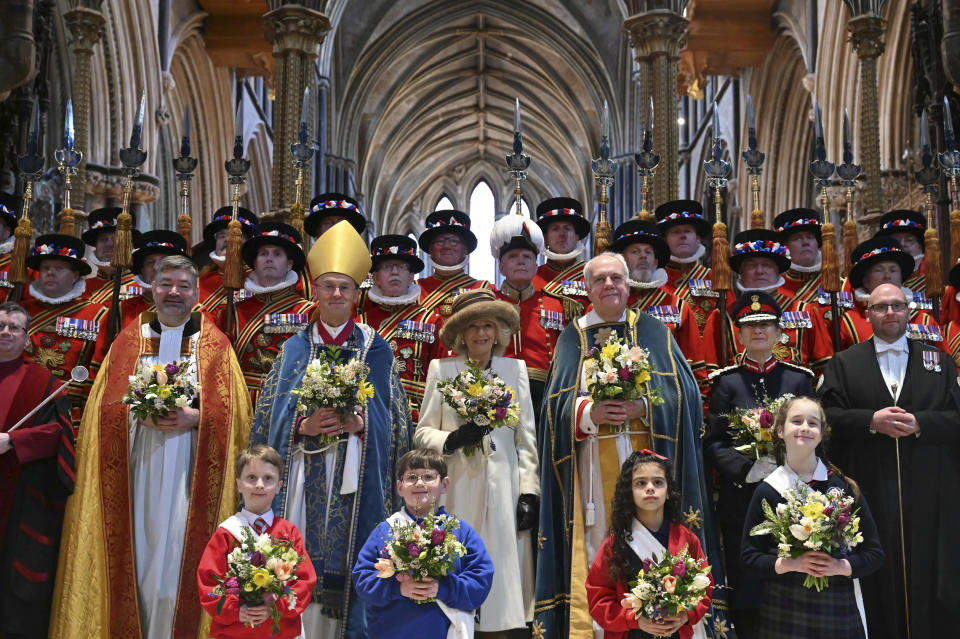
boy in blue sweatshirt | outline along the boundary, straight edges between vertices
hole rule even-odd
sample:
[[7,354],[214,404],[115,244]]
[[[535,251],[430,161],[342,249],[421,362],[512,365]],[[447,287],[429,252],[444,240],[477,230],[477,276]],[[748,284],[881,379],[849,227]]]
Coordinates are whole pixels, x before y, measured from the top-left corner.
[[[454,536],[467,548],[465,555],[456,560],[456,567],[443,578],[414,581],[406,574],[389,574],[392,570],[382,562],[384,545],[391,539],[391,524],[415,521],[419,523],[434,508],[448,488],[447,465],[440,452],[424,449],[416,449],[406,453],[398,462],[397,492],[404,498],[404,507],[374,529],[359,553],[353,572],[353,579],[358,595],[366,601],[368,639],[419,639],[426,638],[469,639],[473,637],[474,612],[484,601],[490,590],[494,567],[481,538],[469,524],[461,520]],[[433,597],[436,601],[421,603]],[[444,513],[441,506],[436,513]]]

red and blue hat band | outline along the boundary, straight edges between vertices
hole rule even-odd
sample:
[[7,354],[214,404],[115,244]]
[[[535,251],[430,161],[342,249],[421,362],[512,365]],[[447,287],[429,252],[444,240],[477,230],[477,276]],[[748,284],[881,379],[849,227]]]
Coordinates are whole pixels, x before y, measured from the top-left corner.
[[429,228],[434,228],[442,226],[455,226],[466,227],[461,221],[454,217],[451,217],[447,220],[439,220],[435,222],[428,224]]
[[777,255],[781,255],[788,258],[790,257],[789,249],[780,243],[769,240],[758,240],[751,242],[744,242],[735,245],[734,250],[735,255],[751,253],[769,253]]
[[921,228],[923,227],[923,225],[913,220],[907,219],[896,219],[888,222],[883,225],[883,229],[888,229],[898,227]]
[[674,212],[667,215],[660,221],[662,222],[683,219],[693,218],[694,219],[702,220],[704,219],[702,215],[693,212],[687,211],[677,211],[679,212]]
[[273,229],[275,230],[264,231],[259,234],[259,237],[275,237],[286,241],[292,244],[296,245],[297,243],[294,237],[287,234],[281,233],[280,231]]
[[153,241],[155,242],[147,242],[143,245],[142,249],[151,248],[161,247],[172,248],[177,248],[173,243],[165,242],[159,242]]
[[650,233],[641,230],[628,233],[623,233],[617,236],[616,241],[629,237],[642,236],[654,238],[658,238],[661,236],[658,234]]
[[329,209],[339,209],[353,211],[359,211],[357,205],[345,200],[331,200],[327,201],[322,201],[317,203],[311,208],[311,212],[320,212]]
[[563,215],[568,216],[575,216],[582,217],[582,213],[576,209],[566,208],[555,209],[546,211],[542,213],[541,217],[547,217]]
[[393,246],[389,247],[377,248],[372,251],[372,256],[391,255],[414,255],[415,253],[414,249],[404,249],[397,246]]
[[775,230],[778,232],[782,232],[795,226],[820,226],[820,222],[815,218],[801,218],[793,221],[786,222]]
[[866,253],[862,254],[858,260],[858,262],[868,258],[888,252],[903,252],[900,248],[887,246],[883,246],[874,249]]
[[65,257],[75,259],[80,259],[80,256],[76,250],[69,247],[63,247],[52,244],[43,244],[36,246],[33,250],[33,255],[46,256]]
[[[228,221],[232,221],[232,214],[223,214],[225,215],[215,216],[211,222]],[[252,227],[254,224],[253,222],[243,217],[238,215],[237,220],[244,225]]]

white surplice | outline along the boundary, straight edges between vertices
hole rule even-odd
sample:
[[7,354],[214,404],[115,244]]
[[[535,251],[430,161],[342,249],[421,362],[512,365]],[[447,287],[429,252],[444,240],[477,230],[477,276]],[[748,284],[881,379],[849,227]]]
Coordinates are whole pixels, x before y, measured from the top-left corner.
[[[138,594],[144,639],[166,638],[171,636],[178,591],[196,440],[196,430],[163,432],[145,425],[131,415],[130,424],[130,479]],[[158,355],[141,355],[138,363],[150,365],[170,363],[181,359],[181,343],[183,330],[182,326],[163,328]],[[158,337],[147,323],[140,327],[145,337]],[[197,378],[195,356],[187,375],[195,382]],[[192,337],[195,343],[199,335],[198,331]]]

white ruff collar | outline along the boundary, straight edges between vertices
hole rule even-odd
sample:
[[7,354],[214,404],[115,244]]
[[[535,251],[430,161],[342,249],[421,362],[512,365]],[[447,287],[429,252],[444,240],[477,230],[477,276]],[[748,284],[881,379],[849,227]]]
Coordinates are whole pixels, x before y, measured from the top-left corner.
[[4,254],[12,252],[16,237],[12,234],[9,238],[0,244],[0,254]]
[[225,255],[223,256],[218,255],[214,250],[209,253],[209,258],[214,262],[221,264],[225,263],[225,259],[226,259]]
[[818,251],[817,259],[813,265],[809,266],[804,266],[791,262],[790,270],[800,273],[808,273],[817,272],[822,269],[822,253]]
[[54,298],[48,297],[43,294],[35,287],[35,283],[31,283],[29,287],[30,295],[36,299],[47,304],[56,305],[71,301],[79,297],[85,292],[86,282],[84,278],[80,278],[70,291],[63,296]]
[[145,291],[152,289],[152,285],[142,280],[139,274],[134,274],[134,280],[138,286],[142,287]]
[[670,261],[680,264],[691,264],[696,262],[702,258],[705,255],[706,247],[701,243],[693,255],[687,258],[682,258],[671,254]]
[[783,276],[780,276],[775,284],[768,287],[750,288],[746,288],[741,285],[739,281],[735,282],[735,287],[742,293],[752,291],[760,291],[772,294],[780,287],[785,284],[785,280]]
[[585,250],[584,240],[579,240],[574,250],[568,253],[556,253],[545,247],[542,253],[546,259],[550,260],[559,261],[574,260],[581,255],[582,255]]
[[661,268],[657,268],[654,272],[650,281],[642,282],[631,279],[629,281],[629,285],[631,288],[644,289],[654,289],[662,287],[668,280],[668,276],[665,270]]
[[427,262],[432,266],[435,271],[439,271],[448,272],[465,271],[469,261],[469,256],[457,265],[449,266],[437,264],[428,254],[426,257]]
[[256,273],[252,273],[246,278],[243,288],[255,294],[263,294],[270,293],[287,288],[296,284],[298,280],[297,274],[292,270],[288,270],[284,280],[275,285],[267,286],[262,286],[258,284],[252,279]]
[[85,261],[99,268],[102,267],[111,267],[111,260],[102,261],[97,257],[94,251],[91,251],[84,256]]
[[377,304],[385,306],[396,306],[413,304],[420,299],[421,289],[417,283],[413,282],[405,295],[394,297],[390,297],[383,295],[381,290],[377,285],[373,285],[368,291],[367,298]]

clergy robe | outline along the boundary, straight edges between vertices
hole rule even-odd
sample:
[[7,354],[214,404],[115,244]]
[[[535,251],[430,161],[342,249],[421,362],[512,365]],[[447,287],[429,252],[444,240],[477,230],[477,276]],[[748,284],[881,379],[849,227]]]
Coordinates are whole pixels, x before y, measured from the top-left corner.
[[[247,445],[251,410],[241,370],[225,335],[204,315],[194,312],[183,327],[180,356],[191,359],[200,388],[198,429],[171,433],[150,429],[130,416],[128,407],[120,401],[128,388],[128,376],[135,373],[139,360],[156,363],[161,345],[161,327],[154,314],[146,313],[118,334],[90,394],[79,432],[76,491],[67,504],[50,637],[68,639],[83,636],[124,639],[163,637],[195,638],[202,621],[195,575],[203,549],[220,522],[236,511],[237,498],[234,465],[239,450]],[[166,617],[169,624],[164,630],[147,631],[148,623],[155,628]],[[175,593],[173,602],[166,599],[170,592]],[[172,565],[174,583],[168,582]]]
[[[871,506],[887,560],[881,570],[862,581],[870,639],[906,637],[897,476],[896,441],[899,446],[911,628],[912,637],[933,637],[946,619],[953,619],[960,604],[960,591],[955,580],[960,571],[960,559],[955,536],[960,527],[960,513],[954,497],[960,493],[960,394],[956,370],[948,356],[928,345],[908,339],[909,352],[903,387],[895,403],[879,367],[873,338],[835,355],[825,372],[820,392],[832,434],[830,446],[831,459],[849,476],[857,481]],[[917,417],[920,433],[895,439],[881,433],[871,433],[868,427],[875,411],[895,404]]]
[[[365,359],[369,369],[367,376],[375,391],[366,408],[364,436],[342,435],[339,444],[323,451],[316,436],[295,436],[298,419],[313,413],[312,408],[304,413],[297,411],[297,397],[289,392],[300,385],[307,363],[318,357],[325,346],[314,323],[285,341],[262,389],[254,417],[250,444],[268,443],[284,457],[283,487],[273,502],[274,512],[298,526],[318,577],[313,602],[305,614],[305,625],[316,613],[315,606],[319,605],[325,619],[335,619],[337,636],[355,639],[367,637],[364,602],[357,600],[350,574],[358,551],[374,528],[397,509],[395,462],[409,449],[411,435],[409,405],[393,365],[393,354],[386,342],[367,325],[350,323],[343,329],[346,333],[325,341],[338,343],[345,361],[357,356]],[[350,448],[359,447],[359,467],[351,475]],[[352,475],[357,480],[354,487],[345,483]]]
[[[541,419],[544,424],[544,436],[539,443],[541,466],[541,502],[534,630],[543,630],[543,637],[592,637],[592,626],[584,585],[592,557],[587,556],[576,431],[579,417],[576,407],[584,360],[588,351],[612,329],[627,341],[649,350],[652,369],[651,388],[659,388],[663,404],[649,407],[647,421],[654,451],[671,459],[675,478],[681,491],[683,523],[697,535],[709,558],[721,556],[712,514],[712,498],[706,482],[701,449],[702,407],[698,387],[683,354],[665,326],[650,315],[627,310],[626,321],[591,326],[585,329],[574,321],[561,334],[548,378]],[[725,623],[725,605],[721,594],[715,593],[712,623],[719,626]],[[711,559],[716,584],[725,584],[719,564]]]
[[[7,635],[42,637],[46,635],[65,500],[74,487],[74,438],[69,412],[69,400],[61,394],[10,435],[13,448],[0,456],[0,550],[0,637]],[[0,431],[7,431],[61,384],[43,366],[18,359],[0,364]]]

